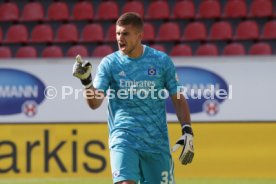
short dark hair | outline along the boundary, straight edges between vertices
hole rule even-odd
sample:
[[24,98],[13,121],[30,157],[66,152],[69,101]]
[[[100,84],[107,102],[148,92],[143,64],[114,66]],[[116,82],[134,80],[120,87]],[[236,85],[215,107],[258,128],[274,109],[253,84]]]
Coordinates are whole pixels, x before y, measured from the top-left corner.
[[140,31],[144,30],[143,29],[143,24],[144,24],[143,20],[139,14],[134,12],[128,12],[123,14],[118,18],[118,19],[116,23],[116,25],[123,26],[127,25],[131,25],[135,27]]

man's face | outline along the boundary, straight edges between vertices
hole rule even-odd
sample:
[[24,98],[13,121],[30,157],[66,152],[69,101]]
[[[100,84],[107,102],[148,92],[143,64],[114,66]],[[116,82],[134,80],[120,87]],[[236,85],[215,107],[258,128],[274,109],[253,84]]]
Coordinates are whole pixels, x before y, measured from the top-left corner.
[[125,54],[126,55],[130,56],[134,54],[135,54],[137,46],[141,43],[142,35],[142,33],[138,31],[139,30],[131,25],[122,26],[116,25],[116,37],[118,44],[119,50]]

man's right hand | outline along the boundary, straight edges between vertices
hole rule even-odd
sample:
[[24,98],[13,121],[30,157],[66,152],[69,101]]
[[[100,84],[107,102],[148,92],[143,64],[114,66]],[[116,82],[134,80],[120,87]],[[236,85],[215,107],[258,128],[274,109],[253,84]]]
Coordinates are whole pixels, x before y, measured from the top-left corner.
[[92,75],[91,77],[92,65],[87,61],[83,61],[82,57],[79,55],[77,55],[75,59],[75,62],[73,66],[73,76],[74,76],[80,79],[82,83],[85,88],[90,88],[92,85]]

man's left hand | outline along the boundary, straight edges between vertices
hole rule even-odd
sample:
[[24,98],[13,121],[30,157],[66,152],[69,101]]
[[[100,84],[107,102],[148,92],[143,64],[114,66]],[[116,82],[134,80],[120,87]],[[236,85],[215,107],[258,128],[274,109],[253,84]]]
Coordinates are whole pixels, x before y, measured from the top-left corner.
[[181,137],[176,143],[173,147],[172,150],[174,152],[180,148],[182,145],[183,147],[183,148],[180,156],[179,159],[182,164],[186,165],[192,162],[194,156],[194,152],[193,137],[192,133],[185,133],[185,130],[184,133]]

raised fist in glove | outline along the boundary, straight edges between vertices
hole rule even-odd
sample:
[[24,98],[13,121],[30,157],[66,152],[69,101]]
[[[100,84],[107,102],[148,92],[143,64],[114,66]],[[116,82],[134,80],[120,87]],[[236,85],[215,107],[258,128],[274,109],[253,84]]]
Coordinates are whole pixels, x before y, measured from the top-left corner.
[[182,132],[183,134],[173,147],[172,150],[174,152],[180,148],[182,146],[183,148],[179,158],[180,162],[185,165],[191,163],[193,159],[194,155],[193,137],[193,133],[192,129],[190,125],[184,125],[182,128]]
[[92,75],[91,77],[92,65],[87,61],[83,61],[82,57],[79,55],[77,55],[75,59],[75,62],[73,66],[73,76],[74,76],[80,79],[85,88],[90,88],[92,85]]

